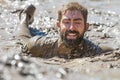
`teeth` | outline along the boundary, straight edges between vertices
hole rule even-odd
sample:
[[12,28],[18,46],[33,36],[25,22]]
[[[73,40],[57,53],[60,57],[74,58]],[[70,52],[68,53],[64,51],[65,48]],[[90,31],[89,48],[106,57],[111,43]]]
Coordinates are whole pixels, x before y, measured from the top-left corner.
[[69,33],[67,37],[69,39],[76,39],[76,34],[72,33]]
[[77,34],[75,34],[71,33],[67,34],[73,36]]

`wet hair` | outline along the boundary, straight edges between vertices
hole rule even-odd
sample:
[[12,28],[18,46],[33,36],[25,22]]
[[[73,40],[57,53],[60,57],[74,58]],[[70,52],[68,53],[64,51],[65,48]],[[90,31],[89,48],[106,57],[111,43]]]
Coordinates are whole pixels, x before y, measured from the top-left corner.
[[85,21],[84,20],[85,24],[87,20],[88,10],[87,9],[77,2],[71,2],[67,4],[62,6],[62,8],[60,8],[59,12],[58,10],[58,21],[60,22],[63,14],[68,10],[77,10],[81,12]]

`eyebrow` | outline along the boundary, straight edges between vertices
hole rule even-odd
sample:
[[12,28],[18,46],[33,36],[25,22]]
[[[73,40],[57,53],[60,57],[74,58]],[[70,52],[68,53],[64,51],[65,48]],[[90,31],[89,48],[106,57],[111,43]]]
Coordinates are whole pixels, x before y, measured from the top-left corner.
[[75,19],[74,20],[74,21],[83,20],[81,18],[77,18]]
[[[74,21],[83,20],[81,18],[77,18],[75,19],[74,20]],[[67,19],[67,18],[63,20],[72,20],[68,18],[69,19]]]

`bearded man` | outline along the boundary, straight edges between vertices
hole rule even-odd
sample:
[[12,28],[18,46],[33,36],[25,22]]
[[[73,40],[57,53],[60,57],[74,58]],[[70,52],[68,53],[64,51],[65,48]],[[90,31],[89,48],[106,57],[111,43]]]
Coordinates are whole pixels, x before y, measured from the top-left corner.
[[25,15],[26,15],[24,19],[22,20],[21,25],[19,28],[20,35],[19,33],[19,35],[21,38],[25,43],[27,47],[27,49],[26,53],[31,54],[31,56],[37,57],[48,58],[56,56],[64,58],[73,58],[88,57],[92,57],[98,55],[102,53],[102,49],[96,45],[94,44],[90,41],[84,38],[84,35],[86,31],[87,31],[89,27],[89,23],[87,23],[87,17],[88,13],[87,9],[78,3],[76,2],[71,2],[67,4],[62,6],[62,7],[58,12],[58,19],[56,23],[57,28],[58,26],[59,32],[59,37],[55,38],[54,35],[51,36],[47,34],[47,35],[42,36],[36,35],[33,36],[31,33],[32,32],[29,26],[33,21],[34,14],[35,8],[33,5],[31,5],[25,10],[24,11]]

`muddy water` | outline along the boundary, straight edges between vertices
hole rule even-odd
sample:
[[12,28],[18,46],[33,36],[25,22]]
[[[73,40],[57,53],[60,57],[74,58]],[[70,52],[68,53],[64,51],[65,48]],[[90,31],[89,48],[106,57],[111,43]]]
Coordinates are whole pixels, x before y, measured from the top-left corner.
[[[120,18],[120,0],[75,0],[73,1],[77,1],[81,3],[87,7],[89,11],[88,22],[90,23],[90,27],[86,34],[86,37],[91,40],[95,43],[101,46],[106,45],[116,50],[114,51],[98,57],[92,58],[86,58],[70,60],[66,60],[62,59],[54,58],[47,60],[42,59],[38,58],[29,59],[25,57],[21,58],[20,56],[12,55],[13,54],[19,54],[20,52],[20,45],[16,44],[19,40],[16,39],[17,29],[20,23],[17,12],[16,14],[12,14],[11,12],[25,7],[26,6],[30,4],[34,4],[36,7],[35,20],[33,24],[31,26],[44,31],[46,33],[48,28],[55,27],[55,23],[57,18],[57,11],[59,7],[65,3],[69,2],[73,0],[0,0],[0,53],[1,57],[0,68],[0,77],[3,76],[0,79],[5,80],[15,80],[17,79],[13,76],[18,76],[18,80],[71,80],[119,80],[120,78],[119,73],[120,75],[120,50],[119,52],[120,44],[120,40],[119,42],[120,36],[120,27],[119,29],[120,23],[119,24]],[[17,71],[15,67],[15,66],[17,65]],[[8,78],[5,77],[7,74]]]

